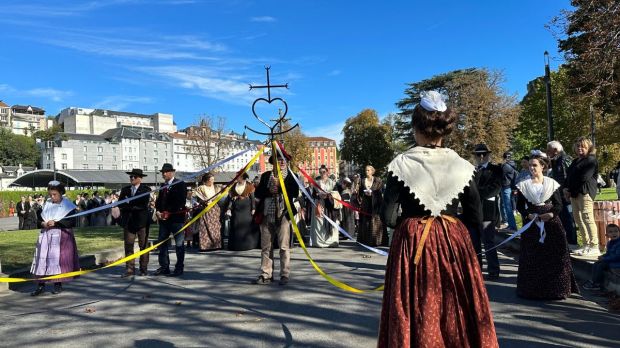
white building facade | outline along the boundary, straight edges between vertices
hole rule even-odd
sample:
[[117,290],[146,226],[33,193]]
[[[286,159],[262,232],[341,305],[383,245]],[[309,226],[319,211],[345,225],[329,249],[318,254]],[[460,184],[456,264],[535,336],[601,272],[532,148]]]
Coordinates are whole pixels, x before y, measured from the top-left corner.
[[163,133],[171,133],[176,132],[176,125],[174,122],[172,114],[158,113],[150,115],[100,109],[74,107],[70,107],[62,110],[58,117],[58,123],[64,127],[64,131],[68,133],[79,134],[90,134],[97,135],[102,134],[109,130],[125,126],[146,128],[150,128],[156,132]]

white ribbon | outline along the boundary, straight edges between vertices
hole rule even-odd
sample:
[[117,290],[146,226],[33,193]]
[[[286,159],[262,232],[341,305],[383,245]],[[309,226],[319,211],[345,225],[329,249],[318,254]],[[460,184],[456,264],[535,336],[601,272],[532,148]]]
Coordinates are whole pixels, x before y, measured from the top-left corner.
[[546,236],[546,232],[544,226],[544,221],[543,221],[539,219],[534,221],[536,221],[536,224],[539,228],[540,234],[539,243],[544,243]]
[[[520,229],[500,243],[493,247],[483,252],[478,253],[478,255],[482,255],[482,254],[498,248],[503,245],[507,243],[511,240],[519,236],[523,233],[528,230],[533,223],[536,223],[540,230],[541,236],[539,240],[540,244],[544,242],[544,237],[547,235],[544,232],[544,222],[540,221],[537,221],[538,215],[534,213],[534,218],[526,224]],[[542,223],[542,228],[541,226],[539,223]]]

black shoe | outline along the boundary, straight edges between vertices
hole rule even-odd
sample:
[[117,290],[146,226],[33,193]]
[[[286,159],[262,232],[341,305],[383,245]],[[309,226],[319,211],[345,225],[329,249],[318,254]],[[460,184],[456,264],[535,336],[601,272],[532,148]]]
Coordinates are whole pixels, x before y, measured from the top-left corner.
[[488,280],[496,280],[500,278],[500,277],[499,273],[489,273],[486,278]]
[[139,276],[147,276],[148,272],[147,274],[147,271],[140,271],[139,274]]
[[266,285],[270,284],[273,280],[273,278],[266,278],[262,275],[260,275],[257,279],[252,282],[255,284],[262,285]]
[[52,292],[52,294],[58,294],[62,292],[63,291],[62,284],[60,283],[55,283]]
[[45,285],[43,284],[39,284],[36,289],[32,292],[31,291],[31,296],[37,296],[44,292],[45,290]]
[[289,280],[289,278],[284,276],[280,278],[279,285],[283,286],[284,285],[288,284]]
[[170,276],[175,277],[179,276],[183,274],[183,270],[181,269],[175,269],[171,275],[170,273]]
[[152,274],[155,276],[165,275],[169,275],[170,274],[170,270],[167,268],[159,268]]

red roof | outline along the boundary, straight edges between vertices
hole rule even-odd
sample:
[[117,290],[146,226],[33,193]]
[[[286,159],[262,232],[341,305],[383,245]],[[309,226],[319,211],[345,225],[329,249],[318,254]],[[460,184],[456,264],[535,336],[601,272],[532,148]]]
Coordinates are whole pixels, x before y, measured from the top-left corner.
[[306,140],[309,141],[335,141],[335,140],[324,137],[306,137]]

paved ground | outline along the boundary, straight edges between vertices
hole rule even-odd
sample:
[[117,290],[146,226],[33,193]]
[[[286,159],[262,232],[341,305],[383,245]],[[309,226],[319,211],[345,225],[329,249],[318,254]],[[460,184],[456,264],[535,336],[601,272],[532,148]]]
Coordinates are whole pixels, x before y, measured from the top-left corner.
[[[38,298],[28,296],[29,287],[24,287],[9,295],[0,298],[0,346],[93,347],[375,347],[381,298],[380,293],[358,295],[344,292],[329,284],[313,271],[300,249],[295,248],[291,283],[284,288],[274,284],[267,286],[252,285],[248,282],[257,275],[260,251],[234,252],[224,251],[188,255],[185,275],[180,278],[142,277],[129,282],[118,279],[121,269],[108,270],[85,276],[66,286],[67,291],[60,295],[45,294]],[[505,278],[488,284],[501,347],[614,347],[620,339],[620,316],[611,314],[593,301],[601,298],[572,298],[565,301],[545,303],[520,300],[515,295],[516,268],[512,259],[504,257],[503,262],[512,264],[505,267]],[[346,243],[344,247],[324,250],[310,249],[318,263],[333,276],[359,287],[367,288],[381,283],[385,257],[373,256]],[[157,259],[152,257],[152,269]]]
[[17,216],[12,216],[14,217],[10,217],[0,218],[0,231],[10,231],[17,230],[19,226],[19,221]]

